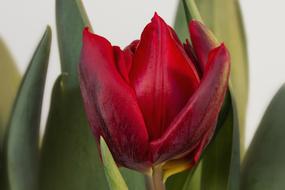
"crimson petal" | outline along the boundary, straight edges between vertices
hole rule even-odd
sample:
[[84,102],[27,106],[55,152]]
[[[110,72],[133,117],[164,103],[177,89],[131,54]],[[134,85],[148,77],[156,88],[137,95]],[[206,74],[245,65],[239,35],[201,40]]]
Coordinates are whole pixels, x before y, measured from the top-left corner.
[[206,145],[214,130],[219,112],[223,103],[224,98],[226,91],[230,68],[230,60],[228,51],[223,44],[221,46],[211,51],[206,69],[204,77],[202,80],[198,89],[188,102],[184,108],[175,119],[161,138],[151,142],[151,150],[153,154],[153,159],[157,164],[171,158],[179,158],[190,153],[194,150],[195,160],[200,156],[201,151]]
[[134,91],[121,76],[119,72],[124,76],[127,71],[122,67],[129,65],[124,63],[124,59],[118,46],[113,48],[109,42],[104,38],[89,32],[86,28],[83,33],[83,44],[79,68],[80,80],[80,85],[85,107],[90,125],[98,142],[99,136],[103,136],[109,147],[117,163],[134,169],[143,170],[146,165],[148,157],[148,136],[143,117],[137,103]]
[[143,32],[135,53],[133,59],[133,64],[130,73],[130,80],[135,90],[138,101],[145,120],[150,140],[152,140],[160,137],[180,110],[184,107],[188,100],[197,88],[198,88],[200,80],[193,64],[184,51],[182,45],[177,43],[177,37],[172,35],[173,33],[171,29],[156,13],[152,20],[152,22],[147,25]]
[[194,20],[193,19],[190,23],[189,27],[190,35],[193,46],[195,52],[197,57],[200,64],[200,67],[203,73],[205,71],[206,65],[208,61],[208,56],[211,50],[218,46],[219,45],[218,42],[215,37],[209,29],[203,24],[198,21]]

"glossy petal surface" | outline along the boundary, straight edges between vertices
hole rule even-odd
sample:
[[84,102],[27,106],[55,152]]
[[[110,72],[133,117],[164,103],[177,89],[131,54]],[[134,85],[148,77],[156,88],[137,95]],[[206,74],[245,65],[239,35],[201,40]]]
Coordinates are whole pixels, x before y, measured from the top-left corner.
[[129,65],[128,60],[118,47],[113,48],[107,40],[97,35],[92,34],[86,29],[84,29],[83,44],[79,69],[80,73],[80,85],[89,122],[94,134],[98,142],[100,134],[104,137],[114,157],[119,164],[132,168],[142,170],[146,166],[148,142],[148,136],[143,117],[137,103],[134,90],[127,84],[126,80]]
[[193,64],[185,52],[182,45],[178,41],[177,36],[173,34],[172,30],[156,13],[151,23],[147,25],[142,34],[141,39],[138,45],[133,58],[133,64],[129,75],[131,83],[135,90],[139,106],[143,114],[150,140],[153,140],[159,138],[169,126],[172,121],[179,112],[186,104],[189,99],[199,86],[200,80]]
[[186,106],[173,121],[170,126],[161,138],[151,143],[151,147],[153,154],[153,160],[158,163],[174,157],[178,158],[190,153],[193,151],[194,159],[198,159],[202,150],[207,145],[209,137],[210,138],[215,127],[217,118],[223,102],[227,86],[230,68],[229,57],[228,51],[224,45],[221,46],[211,51],[209,57],[204,76],[198,89],[188,102]]

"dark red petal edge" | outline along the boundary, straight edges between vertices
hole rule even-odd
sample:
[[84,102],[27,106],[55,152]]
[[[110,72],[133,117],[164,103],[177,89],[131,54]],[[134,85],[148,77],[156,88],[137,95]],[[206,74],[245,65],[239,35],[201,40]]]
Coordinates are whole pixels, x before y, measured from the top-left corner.
[[99,136],[103,136],[114,157],[115,160],[121,165],[140,170],[144,169],[148,163],[148,136],[142,115],[137,103],[134,91],[123,79],[117,70],[114,55],[113,48],[109,42],[104,38],[89,32],[86,28],[83,33],[83,44],[79,68],[80,86],[89,123],[98,142]]

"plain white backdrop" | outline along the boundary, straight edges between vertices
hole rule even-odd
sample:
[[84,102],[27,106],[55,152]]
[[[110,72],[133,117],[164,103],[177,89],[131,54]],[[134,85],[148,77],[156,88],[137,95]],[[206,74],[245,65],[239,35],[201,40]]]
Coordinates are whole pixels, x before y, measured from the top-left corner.
[[[272,96],[285,81],[285,24],[284,20],[285,16],[285,0],[241,0],[241,4],[245,25],[248,40],[250,81],[250,92],[247,116],[246,144],[248,145]],[[23,73],[27,66],[34,50],[47,24],[51,25],[53,32],[53,36],[51,54],[44,100],[43,117],[43,123],[48,113],[51,90],[55,79],[59,73],[59,58],[57,46],[55,22],[55,5],[54,0],[0,0],[0,37],[3,38],[10,49],[18,66],[19,70]],[[178,0],[153,0],[149,1],[143,0],[82,0],[85,6],[92,25],[95,32],[108,38],[114,44],[124,47],[133,40],[139,38],[141,32],[145,25],[149,22],[155,11],[164,18],[167,23],[174,24],[175,13]]]

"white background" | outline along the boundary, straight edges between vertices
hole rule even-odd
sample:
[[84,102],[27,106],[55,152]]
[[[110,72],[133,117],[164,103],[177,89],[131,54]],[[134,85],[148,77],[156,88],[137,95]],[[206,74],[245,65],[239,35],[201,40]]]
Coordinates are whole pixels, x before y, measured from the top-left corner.
[[[241,0],[241,4],[247,33],[250,65],[250,93],[247,120],[247,129],[246,144],[248,145],[261,118],[265,109],[273,95],[285,80],[285,50],[284,46],[285,42],[285,0]],[[35,48],[47,24],[51,25],[53,32],[52,48],[44,104],[43,118],[46,118],[49,106],[50,95],[54,80],[59,73],[59,60],[55,29],[55,9],[54,0],[0,0],[0,37],[4,39],[10,49],[21,72],[24,72]],[[177,0],[153,0],[149,1],[143,0],[83,0],[89,17],[95,32],[106,37],[113,43],[123,47],[133,40],[139,38],[141,31],[156,11],[170,24],[174,23]]]

